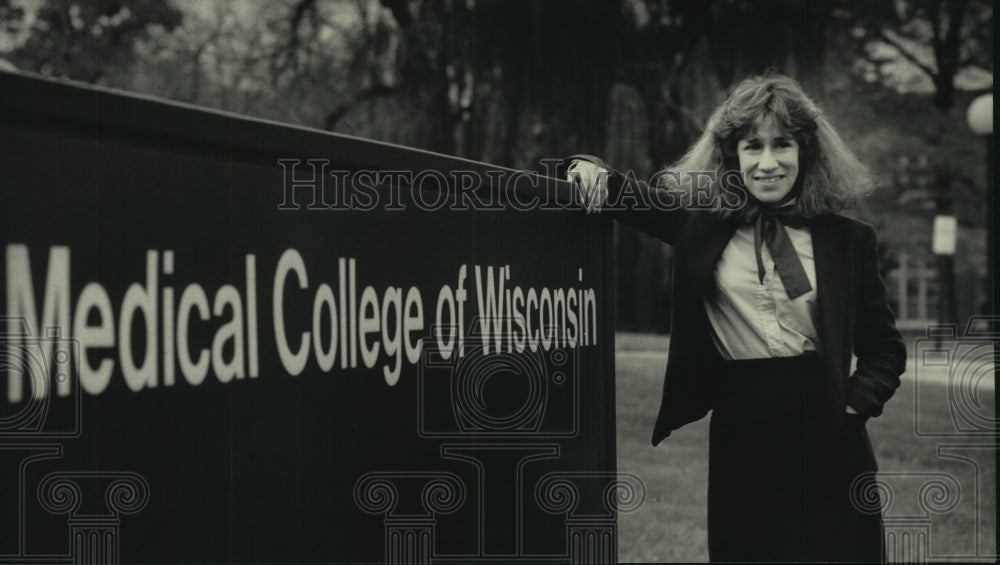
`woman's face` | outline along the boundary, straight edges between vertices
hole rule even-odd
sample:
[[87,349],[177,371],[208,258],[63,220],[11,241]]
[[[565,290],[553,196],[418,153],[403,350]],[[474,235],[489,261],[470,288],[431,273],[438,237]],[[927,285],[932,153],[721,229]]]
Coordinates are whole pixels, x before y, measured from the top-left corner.
[[759,201],[766,204],[774,204],[779,202],[789,194],[797,177],[799,165],[799,146],[794,137],[782,130],[773,117],[769,117],[760,121],[755,129],[746,137],[738,141],[737,150],[739,164],[747,189]]

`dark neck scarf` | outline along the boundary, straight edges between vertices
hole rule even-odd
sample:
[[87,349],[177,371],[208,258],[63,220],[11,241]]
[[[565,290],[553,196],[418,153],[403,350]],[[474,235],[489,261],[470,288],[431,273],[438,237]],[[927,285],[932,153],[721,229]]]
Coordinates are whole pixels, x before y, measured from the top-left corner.
[[774,205],[763,204],[751,196],[741,216],[745,222],[754,226],[754,246],[759,280],[762,285],[765,273],[762,255],[762,246],[766,244],[774,261],[776,270],[790,299],[794,299],[808,292],[812,289],[804,268],[787,232],[785,226],[796,228],[802,227],[806,221],[797,211],[794,203],[785,203],[794,199],[794,195],[789,195],[785,200]]

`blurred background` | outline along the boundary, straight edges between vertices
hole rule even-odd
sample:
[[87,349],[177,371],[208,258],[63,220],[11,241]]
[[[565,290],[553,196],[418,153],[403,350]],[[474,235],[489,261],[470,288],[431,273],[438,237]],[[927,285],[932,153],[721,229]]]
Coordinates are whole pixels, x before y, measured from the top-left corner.
[[[967,124],[967,109],[976,96],[993,91],[993,6],[991,0],[697,0],[504,0],[0,0],[0,63],[1,67],[107,86],[290,123],[382,140],[522,169],[540,169],[539,160],[580,152],[599,154],[615,166],[646,176],[675,159],[699,134],[708,114],[739,79],[770,68],[794,76],[819,101],[845,139],[877,172],[880,184],[874,197],[850,213],[874,224],[880,233],[883,267],[901,326],[922,329],[930,322],[961,322],[986,309],[987,145]],[[668,332],[670,248],[618,225],[618,328],[637,331]],[[933,219],[940,214],[957,219],[956,253],[932,254]]]

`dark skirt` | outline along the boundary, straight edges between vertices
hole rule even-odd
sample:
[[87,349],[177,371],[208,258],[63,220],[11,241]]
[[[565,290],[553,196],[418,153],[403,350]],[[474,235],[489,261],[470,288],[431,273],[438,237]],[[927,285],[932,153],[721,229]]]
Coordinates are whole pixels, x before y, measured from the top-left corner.
[[850,501],[851,482],[859,477],[870,484],[856,483],[853,490],[859,494],[874,486],[862,475],[878,469],[862,417],[844,414],[831,421],[828,401],[821,392],[822,364],[819,355],[808,354],[801,357],[723,361],[715,385],[710,432],[709,508],[708,519],[710,560],[714,562],[765,561],[807,562],[816,561],[884,562],[881,514],[861,511]]

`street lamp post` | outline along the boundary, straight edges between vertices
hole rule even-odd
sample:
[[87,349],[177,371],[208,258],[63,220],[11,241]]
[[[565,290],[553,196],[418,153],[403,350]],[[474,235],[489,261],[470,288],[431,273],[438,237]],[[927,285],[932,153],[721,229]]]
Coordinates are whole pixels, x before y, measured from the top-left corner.
[[977,97],[970,105],[967,112],[967,121],[971,131],[985,138],[986,144],[986,196],[988,204],[986,207],[987,219],[987,315],[997,315],[996,262],[997,239],[996,222],[998,215],[998,199],[993,188],[993,160],[994,150],[993,127],[993,94],[989,93]]
[[[979,96],[970,104],[967,114],[967,121],[970,128],[976,134],[984,137],[986,141],[986,165],[987,229],[987,315],[992,317],[987,330],[994,332],[993,347],[993,386],[996,391],[998,371],[1000,373],[1000,337],[995,334],[1000,331],[1000,325],[997,321],[997,299],[996,260],[997,240],[996,221],[998,217],[998,199],[993,186],[993,165],[994,149],[993,126],[993,95],[990,93]],[[994,403],[994,447],[1000,450],[1000,407]]]

